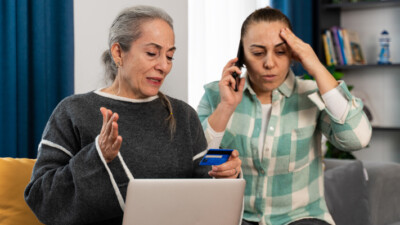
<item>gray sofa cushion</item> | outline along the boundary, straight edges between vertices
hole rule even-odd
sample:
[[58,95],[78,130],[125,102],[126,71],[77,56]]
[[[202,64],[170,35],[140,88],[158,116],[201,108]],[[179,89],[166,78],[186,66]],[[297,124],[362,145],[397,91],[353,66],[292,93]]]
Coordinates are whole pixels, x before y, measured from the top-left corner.
[[368,185],[369,187],[369,197],[372,225],[400,225],[400,164],[391,162],[364,162],[365,167],[368,171],[369,181]]
[[325,197],[329,211],[337,225],[371,225],[369,202],[368,201],[368,191],[367,182],[364,175],[363,166],[362,162],[358,160],[355,160],[325,171],[324,179],[325,193]]

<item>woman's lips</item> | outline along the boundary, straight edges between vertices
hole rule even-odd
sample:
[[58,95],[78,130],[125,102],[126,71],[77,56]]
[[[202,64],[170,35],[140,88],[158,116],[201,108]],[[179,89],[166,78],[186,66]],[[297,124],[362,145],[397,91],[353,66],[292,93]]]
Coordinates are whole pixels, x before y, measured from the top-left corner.
[[154,77],[148,77],[146,78],[149,83],[153,85],[160,86],[162,82],[162,78]]
[[277,76],[275,75],[262,75],[263,80],[270,81],[274,80]]

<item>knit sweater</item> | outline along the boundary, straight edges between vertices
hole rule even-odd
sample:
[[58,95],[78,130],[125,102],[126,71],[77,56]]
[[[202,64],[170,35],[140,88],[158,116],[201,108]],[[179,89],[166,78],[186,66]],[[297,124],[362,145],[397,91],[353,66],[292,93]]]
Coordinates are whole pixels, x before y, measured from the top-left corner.
[[[34,167],[31,180],[25,191],[25,200],[39,219],[46,224],[122,224],[124,201],[129,180],[128,176],[129,172],[136,178],[209,178],[208,173],[210,167],[198,166],[207,146],[203,131],[195,110],[182,101],[168,97],[171,102],[176,123],[176,131],[171,140],[171,134],[166,119],[170,114],[159,98],[155,97],[146,102],[140,102],[130,99],[111,95],[98,91],[67,97],[56,107],[45,128],[39,148],[37,161]],[[119,156],[109,163],[105,162],[96,140],[101,130],[103,118],[99,107],[105,107],[119,114],[118,126],[119,132],[123,139]],[[124,162],[128,169],[124,170]]]

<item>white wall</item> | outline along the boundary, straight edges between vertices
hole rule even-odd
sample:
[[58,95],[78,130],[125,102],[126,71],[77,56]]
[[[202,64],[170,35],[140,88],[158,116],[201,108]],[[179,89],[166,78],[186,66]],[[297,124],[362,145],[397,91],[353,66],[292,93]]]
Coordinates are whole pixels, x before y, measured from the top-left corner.
[[174,56],[174,64],[172,69],[161,89],[165,93],[173,97],[175,97],[187,102],[188,98],[187,84],[188,64],[188,0],[170,0],[166,1],[160,0],[76,0],[74,3],[75,49],[75,93],[83,93],[105,86],[104,73],[104,69],[101,63],[101,55],[107,48],[108,32],[112,22],[119,12],[124,8],[136,5],[150,5],[162,8],[174,19],[175,43],[177,50]]

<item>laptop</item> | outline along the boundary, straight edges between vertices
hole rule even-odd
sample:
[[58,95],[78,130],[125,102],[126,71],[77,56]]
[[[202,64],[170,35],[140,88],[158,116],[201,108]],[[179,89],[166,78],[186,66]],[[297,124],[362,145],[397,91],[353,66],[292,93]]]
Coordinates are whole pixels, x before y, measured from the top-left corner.
[[133,179],[128,185],[123,221],[123,225],[157,225],[161,224],[166,225],[237,225],[241,224],[243,200],[245,185],[245,179]]

